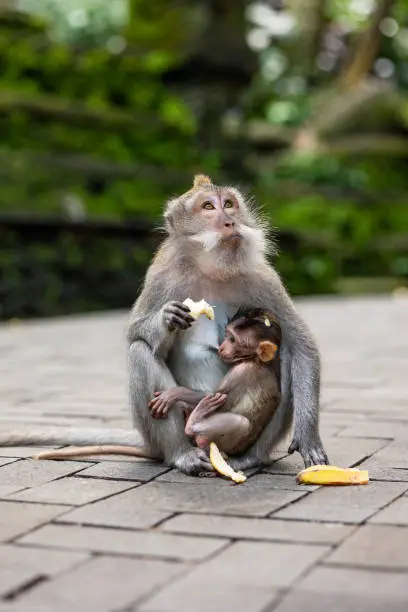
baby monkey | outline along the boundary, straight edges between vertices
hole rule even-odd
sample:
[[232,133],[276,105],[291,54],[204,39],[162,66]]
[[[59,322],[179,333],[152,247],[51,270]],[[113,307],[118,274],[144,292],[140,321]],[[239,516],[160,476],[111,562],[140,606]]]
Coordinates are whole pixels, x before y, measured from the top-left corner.
[[215,394],[207,395],[181,387],[176,387],[163,392],[157,392],[149,405],[152,415],[157,418],[164,417],[175,402],[184,402],[188,416],[185,428],[186,435],[195,438],[196,445],[206,450],[211,442],[215,442],[222,452],[231,455],[244,453],[256,440],[265,426],[271,419],[280,402],[280,374],[279,351],[281,340],[281,328],[278,321],[274,315],[261,309],[245,309],[241,308],[230,321],[227,327],[225,337],[218,351],[222,360],[232,366],[220,383]]

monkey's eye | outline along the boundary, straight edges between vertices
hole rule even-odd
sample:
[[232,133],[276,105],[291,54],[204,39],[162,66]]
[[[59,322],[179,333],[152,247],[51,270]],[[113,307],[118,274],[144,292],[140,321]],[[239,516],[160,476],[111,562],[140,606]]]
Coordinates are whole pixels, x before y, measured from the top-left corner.
[[224,202],[224,208],[232,208],[234,205],[232,201],[233,200],[227,199]]
[[207,201],[203,203],[202,208],[205,209],[210,210],[215,208],[211,201]]

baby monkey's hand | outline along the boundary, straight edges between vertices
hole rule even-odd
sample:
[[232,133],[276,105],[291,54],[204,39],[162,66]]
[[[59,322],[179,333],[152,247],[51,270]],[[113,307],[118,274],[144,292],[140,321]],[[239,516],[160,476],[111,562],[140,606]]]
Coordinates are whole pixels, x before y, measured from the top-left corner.
[[161,391],[154,392],[154,397],[150,401],[148,405],[149,408],[153,417],[157,419],[166,418],[169,410],[179,398],[178,395],[177,388]]

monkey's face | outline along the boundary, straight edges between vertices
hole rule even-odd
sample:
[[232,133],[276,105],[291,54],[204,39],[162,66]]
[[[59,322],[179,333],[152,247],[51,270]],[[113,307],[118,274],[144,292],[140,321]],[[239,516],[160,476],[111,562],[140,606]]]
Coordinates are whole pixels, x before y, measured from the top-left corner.
[[259,343],[259,339],[253,329],[240,330],[236,330],[234,326],[230,324],[227,328],[224,340],[221,345],[218,352],[221,358],[225,363],[234,364],[245,361],[257,358],[257,350]]
[[183,196],[168,203],[165,217],[169,233],[185,236],[190,243],[202,246],[205,252],[218,251],[237,252],[254,248],[257,252],[263,252],[265,244],[264,233],[261,225],[257,223],[249,210],[241,193],[233,187],[218,187],[210,183],[193,189]]
[[255,359],[265,363],[271,361],[275,356],[279,348],[281,341],[281,330],[279,322],[272,313],[267,313],[259,309],[246,310],[239,310],[227,326],[224,340],[219,349],[219,354],[222,360],[228,363],[232,364]]
[[237,195],[227,188],[201,189],[190,201],[185,204],[190,223],[191,241],[196,244],[200,244],[207,252],[212,251],[218,247],[223,249],[238,250],[244,241],[244,225],[243,221],[244,203],[239,201]]

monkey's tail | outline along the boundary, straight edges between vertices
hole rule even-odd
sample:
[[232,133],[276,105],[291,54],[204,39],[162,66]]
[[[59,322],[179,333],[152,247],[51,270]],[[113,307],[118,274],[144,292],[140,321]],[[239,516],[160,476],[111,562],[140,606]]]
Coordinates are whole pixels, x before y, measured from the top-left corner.
[[102,445],[143,446],[143,440],[139,432],[135,430],[100,428],[75,428],[36,426],[27,426],[14,430],[0,429],[0,447],[6,447],[13,446],[17,447],[26,446],[55,446],[76,445],[80,446],[93,445]]
[[141,458],[153,458],[148,452],[147,448],[121,445],[94,445],[92,446],[72,446],[56,450],[45,451],[34,456],[33,458],[38,460],[53,459],[62,459],[95,455],[126,455]]
[[81,448],[69,448],[49,451],[39,454],[36,458],[46,459],[63,458],[96,454],[115,454],[130,455],[138,457],[151,458],[149,453],[140,434],[137,430],[112,429],[104,428],[91,428],[87,429],[77,428],[47,427],[30,427],[21,427],[17,430],[0,430],[0,447],[43,446],[63,446],[74,445]]

